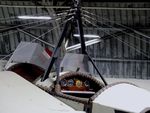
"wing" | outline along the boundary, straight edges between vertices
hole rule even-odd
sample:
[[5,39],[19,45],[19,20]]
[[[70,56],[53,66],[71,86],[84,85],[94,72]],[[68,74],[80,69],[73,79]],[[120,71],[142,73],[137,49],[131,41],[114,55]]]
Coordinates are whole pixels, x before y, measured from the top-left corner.
[[85,113],[82,111],[76,111],[72,108],[62,102],[45,92],[40,89],[24,79],[18,75],[12,72],[6,71],[2,72],[0,72],[0,113]]
[[[117,83],[111,84],[102,89],[98,94],[98,96],[94,99],[93,103],[95,107],[95,108],[92,109],[97,109],[97,107],[102,110],[103,110],[104,113],[106,112],[109,113],[115,113],[111,111],[117,110],[120,111],[124,111],[126,113],[147,113],[146,111],[149,111],[150,113],[150,92],[144,89],[138,87],[130,83],[120,82],[121,83]],[[117,113],[119,112],[114,112]]]

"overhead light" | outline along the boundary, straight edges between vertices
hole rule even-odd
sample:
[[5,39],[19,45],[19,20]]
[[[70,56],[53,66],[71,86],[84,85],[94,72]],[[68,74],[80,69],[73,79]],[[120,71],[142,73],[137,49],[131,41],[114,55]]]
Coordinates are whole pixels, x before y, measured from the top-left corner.
[[[89,46],[100,42],[102,40],[98,39],[93,39],[85,42],[85,46]],[[79,43],[80,44],[76,44],[72,46],[66,48],[67,51],[71,51],[81,48],[81,44]]]
[[[100,38],[100,36],[98,35],[88,34],[86,34],[85,33],[84,38]],[[76,37],[80,37],[80,35],[79,34],[75,34],[72,36]]]
[[52,18],[48,16],[18,16],[19,19],[32,19],[45,20],[50,20]]

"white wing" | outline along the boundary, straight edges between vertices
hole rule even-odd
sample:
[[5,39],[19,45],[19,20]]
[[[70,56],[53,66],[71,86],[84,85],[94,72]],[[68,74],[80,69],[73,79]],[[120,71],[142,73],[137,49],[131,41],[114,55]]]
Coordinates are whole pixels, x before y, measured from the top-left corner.
[[[111,107],[113,109],[127,112],[138,113],[146,113],[141,111],[148,110],[150,110],[150,92],[146,90],[133,85],[128,83],[119,83],[117,84],[111,85],[106,88],[100,92],[98,96],[98,97],[92,102],[98,106],[103,108],[104,110],[105,111],[109,109],[110,112]],[[107,113],[109,113],[108,111]]]
[[82,111],[76,111],[72,108],[62,102],[50,95],[40,89],[24,79],[18,75],[12,72],[6,71],[2,72],[0,72],[0,113],[85,113]]

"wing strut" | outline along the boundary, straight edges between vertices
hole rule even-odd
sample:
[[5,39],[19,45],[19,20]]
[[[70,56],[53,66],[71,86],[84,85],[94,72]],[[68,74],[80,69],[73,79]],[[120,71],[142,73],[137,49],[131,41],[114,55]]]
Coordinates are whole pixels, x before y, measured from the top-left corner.
[[[101,78],[105,85],[107,85],[107,83],[104,78],[101,74],[98,69],[94,63],[94,62],[90,56],[88,54],[86,50],[84,35],[81,16],[83,15],[81,15],[80,0],[73,0],[74,5],[72,6],[70,11],[74,11],[74,15],[69,19],[66,22],[64,26],[64,28],[60,38],[57,44],[57,45],[54,50],[52,57],[50,61],[50,63],[47,69],[44,74],[44,75],[41,80],[42,81],[43,81],[48,78],[48,76],[51,71],[53,65],[56,60],[57,60],[58,56],[59,50],[64,39],[65,39],[69,24],[72,24],[74,20],[77,24],[78,30],[80,38],[81,48],[81,50],[82,54],[86,54],[96,70]],[[57,79],[56,84],[59,84],[59,75],[57,75]]]

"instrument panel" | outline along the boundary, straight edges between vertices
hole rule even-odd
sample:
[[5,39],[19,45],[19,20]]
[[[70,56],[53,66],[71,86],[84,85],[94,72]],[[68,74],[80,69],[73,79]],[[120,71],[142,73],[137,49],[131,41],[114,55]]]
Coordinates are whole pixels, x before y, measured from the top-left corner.
[[91,84],[89,80],[85,80],[77,78],[71,78],[69,79],[65,79],[61,80],[60,85],[61,83],[61,88],[62,90],[77,91],[91,91],[89,90],[93,91],[94,90],[90,87],[91,85],[89,84]]
[[60,79],[61,92],[65,94],[71,95],[79,97],[83,97],[84,98],[89,97],[93,95],[100,90],[103,86],[100,82],[93,77],[89,75],[87,75],[80,73],[75,72],[73,73],[68,73],[62,76]]

